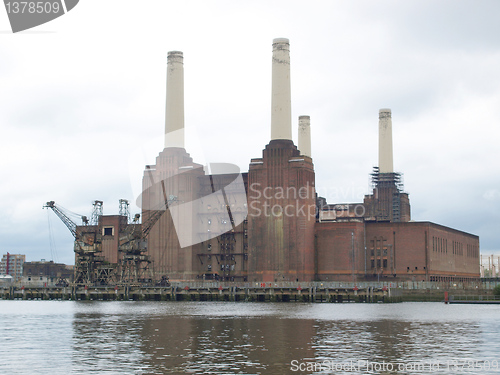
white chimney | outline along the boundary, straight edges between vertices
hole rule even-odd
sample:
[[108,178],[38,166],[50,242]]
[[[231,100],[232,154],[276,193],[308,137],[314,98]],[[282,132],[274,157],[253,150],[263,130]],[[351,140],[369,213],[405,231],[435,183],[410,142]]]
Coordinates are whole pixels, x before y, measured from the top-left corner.
[[272,103],[271,126],[271,140],[280,139],[292,140],[291,119],[291,100],[290,77],[290,63],[289,40],[285,38],[278,38],[273,40],[272,78]]
[[392,136],[392,128],[391,109],[380,109],[379,112],[379,170],[380,173],[393,173],[393,159]]
[[298,148],[300,151],[301,155],[311,157],[311,145],[310,122],[310,116],[299,116],[299,121]]
[[183,58],[183,53],[179,51],[169,51],[167,59],[167,83],[166,106],[165,129],[165,148],[175,147],[184,148],[184,81]]

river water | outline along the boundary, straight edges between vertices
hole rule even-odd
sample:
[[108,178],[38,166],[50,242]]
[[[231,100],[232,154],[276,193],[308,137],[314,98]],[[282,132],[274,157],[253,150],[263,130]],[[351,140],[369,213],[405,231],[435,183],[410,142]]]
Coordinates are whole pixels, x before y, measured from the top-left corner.
[[339,304],[192,302],[132,302],[56,301],[0,301],[0,374],[288,374],[457,374],[500,374],[500,305],[447,305],[440,303],[358,304],[349,303]]

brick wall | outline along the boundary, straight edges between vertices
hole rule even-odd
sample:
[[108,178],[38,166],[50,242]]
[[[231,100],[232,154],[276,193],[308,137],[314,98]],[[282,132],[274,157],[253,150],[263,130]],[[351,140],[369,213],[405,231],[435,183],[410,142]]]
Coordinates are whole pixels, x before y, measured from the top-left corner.
[[355,281],[364,275],[364,224],[361,222],[324,222],[320,223],[316,223],[315,230],[316,264],[316,279],[322,281]]
[[301,155],[291,140],[272,140],[265,148],[262,159],[252,159],[248,175],[249,192],[248,196],[249,260],[249,280],[275,281],[309,281],[314,279],[314,231],[316,203],[315,204],[314,171],[311,158]]

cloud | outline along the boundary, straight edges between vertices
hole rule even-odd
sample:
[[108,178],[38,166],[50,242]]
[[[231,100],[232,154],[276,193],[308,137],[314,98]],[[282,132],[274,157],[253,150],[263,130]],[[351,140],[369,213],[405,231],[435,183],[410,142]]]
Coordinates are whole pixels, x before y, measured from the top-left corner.
[[485,200],[490,201],[500,201],[500,190],[496,189],[491,189],[484,192],[483,197]]

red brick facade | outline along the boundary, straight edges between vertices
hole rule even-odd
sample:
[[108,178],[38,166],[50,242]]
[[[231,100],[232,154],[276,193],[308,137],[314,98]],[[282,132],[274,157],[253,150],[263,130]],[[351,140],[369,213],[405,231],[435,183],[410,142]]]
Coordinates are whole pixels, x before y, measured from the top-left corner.
[[316,223],[315,227],[316,273],[316,279],[323,281],[335,281],[339,280],[354,281],[364,274],[364,223],[353,221],[351,222],[328,222]]
[[[198,178],[204,174],[202,166],[195,163],[186,151],[181,148],[167,148],[156,158],[156,165],[147,167],[143,179],[142,209],[143,223],[149,218],[149,210],[157,209],[162,206],[166,199],[175,198],[176,202],[171,205],[190,203],[198,198],[199,192]],[[198,273],[196,269],[198,262],[196,258],[197,245],[181,247],[173,220],[171,210],[167,210],[150,231],[148,238],[148,254],[151,258],[156,276],[168,275],[172,279],[183,279],[188,280],[195,279]],[[186,220],[181,225],[188,233],[192,227],[192,221]],[[177,217],[174,219],[182,221],[184,219]]]
[[[226,223],[229,229],[216,237],[182,248],[169,209],[152,229],[148,238],[148,254],[151,258],[156,277],[166,275],[173,280],[181,279],[186,280],[209,279],[271,282],[276,281],[431,281],[466,281],[479,278],[479,240],[477,236],[429,222],[411,222],[367,221],[365,217],[357,215],[355,208],[361,205],[329,205],[324,208],[334,210],[336,215],[324,216],[331,221],[316,222],[315,212],[316,204],[314,184],[314,171],[311,159],[301,155],[291,141],[276,140],[269,143],[260,159],[252,159],[248,174],[242,174],[246,192],[247,205],[233,201],[226,193],[226,201],[222,201],[220,207],[208,204],[205,211],[198,213],[197,220],[204,222],[208,232],[220,217],[219,213],[230,208],[233,214],[242,214],[248,208],[248,220]],[[149,210],[161,204],[166,196],[176,196],[179,204],[201,199],[214,192],[225,188],[237,176],[232,174],[206,175],[184,150],[174,149],[163,151],[157,159],[157,164],[147,169],[144,177],[143,210],[143,222],[147,221]],[[119,263],[118,234],[127,218],[118,216],[101,216],[103,258],[110,263]],[[162,189],[158,181],[165,181],[165,194]],[[338,210],[343,207],[350,215]],[[180,168],[184,168],[183,172],[175,174]],[[185,228],[193,224],[185,222]]]
[[315,183],[314,171],[311,158],[301,155],[291,140],[272,140],[265,148],[262,159],[252,159],[248,175],[249,190],[248,195],[249,259],[249,279],[259,281],[307,281],[314,280],[314,230],[316,211],[314,181]]
[[120,255],[117,251],[119,242],[119,234],[127,224],[127,217],[123,216],[115,215],[104,215],[99,218],[99,230],[101,231],[102,253],[104,260],[110,263],[118,263]]
[[411,222],[401,223],[379,222],[325,222],[316,224],[317,279],[322,280],[365,281],[369,280],[386,281],[467,281],[479,278],[479,237],[470,234],[429,222]]

